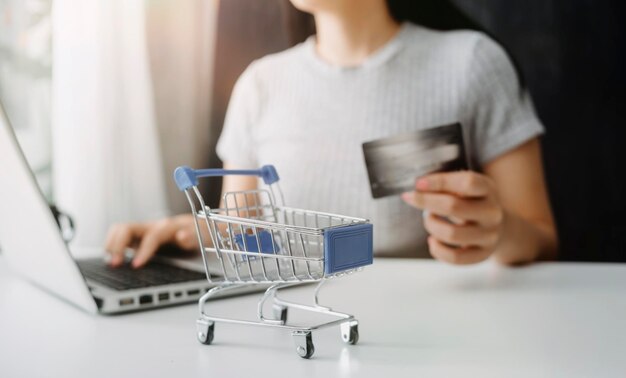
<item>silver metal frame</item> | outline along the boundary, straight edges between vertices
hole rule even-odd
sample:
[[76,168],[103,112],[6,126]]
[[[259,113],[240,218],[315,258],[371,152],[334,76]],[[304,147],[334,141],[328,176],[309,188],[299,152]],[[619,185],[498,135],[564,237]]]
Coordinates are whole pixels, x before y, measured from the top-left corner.
[[[223,208],[213,209],[207,207],[196,185],[184,191],[190,204],[208,282],[219,284],[201,296],[199,303],[199,318],[197,322],[197,339],[204,344],[209,344],[213,341],[215,322],[282,328],[292,332],[298,355],[304,358],[310,358],[314,352],[312,332],[317,329],[340,325],[343,342],[354,344],[358,341],[358,322],[352,315],[336,311],[319,303],[319,293],[325,282],[329,279],[358,271],[363,268],[353,269],[330,275],[325,275],[324,242],[324,232],[337,227],[368,223],[366,219],[357,218],[328,213],[304,210],[284,206],[283,194],[277,182],[265,189],[226,193],[223,198]],[[258,301],[255,321],[214,316],[206,312],[207,302],[219,293],[248,285],[271,284]],[[277,296],[279,290],[299,284],[318,282],[314,292],[314,305],[309,305],[287,301]],[[288,324],[287,319],[288,308],[322,314],[336,319],[305,326]],[[273,313],[270,317],[263,311],[268,300],[272,303]],[[281,206],[275,206],[275,188],[278,192]],[[271,248],[262,242],[263,237],[271,242]]]

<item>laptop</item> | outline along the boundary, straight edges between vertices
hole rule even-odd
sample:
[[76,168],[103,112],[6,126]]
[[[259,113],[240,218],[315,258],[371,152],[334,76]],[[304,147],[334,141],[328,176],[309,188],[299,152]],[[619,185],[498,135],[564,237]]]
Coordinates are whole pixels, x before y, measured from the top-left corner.
[[[74,260],[61,231],[57,212],[50,207],[41,191],[22,151],[3,106],[0,101],[0,253],[13,271],[45,290],[80,308],[92,313],[111,314],[150,309],[197,301],[201,295],[214,286],[207,281],[200,255],[195,259],[157,258],[142,269],[132,269],[127,265],[120,268],[112,268],[103,260],[104,250],[95,258]],[[260,287],[245,286],[219,295],[230,296],[261,290]]]

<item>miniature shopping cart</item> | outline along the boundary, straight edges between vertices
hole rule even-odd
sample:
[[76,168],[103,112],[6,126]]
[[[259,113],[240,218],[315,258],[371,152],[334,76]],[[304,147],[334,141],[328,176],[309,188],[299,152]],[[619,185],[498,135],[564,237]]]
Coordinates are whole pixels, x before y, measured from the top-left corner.
[[[278,185],[279,178],[274,166],[265,166],[257,170],[192,169],[188,167],[178,167],[173,175],[178,187],[187,196],[194,218],[197,236],[208,281],[217,285],[205,293],[199,300],[200,317],[197,321],[197,337],[202,344],[209,344],[213,341],[215,322],[222,322],[282,328],[292,331],[297,353],[304,358],[310,358],[314,352],[311,331],[340,324],[343,342],[354,344],[358,341],[358,323],[354,316],[335,311],[318,303],[318,295],[325,280],[355,272],[372,263],[372,225],[364,219],[285,207],[282,193]],[[243,287],[241,285],[264,285],[268,286],[258,303],[256,320],[241,320],[208,315],[205,311],[206,302],[219,293]],[[248,175],[261,177],[268,188],[264,189],[226,193],[222,199],[222,209],[211,209],[206,205],[198,189],[198,177]],[[301,283],[317,282],[312,305],[289,302],[277,296],[277,290]],[[287,320],[288,308],[328,315],[333,320],[306,326],[290,324]],[[272,304],[272,317],[265,313],[265,303]],[[275,201],[277,194],[281,205],[277,206]]]

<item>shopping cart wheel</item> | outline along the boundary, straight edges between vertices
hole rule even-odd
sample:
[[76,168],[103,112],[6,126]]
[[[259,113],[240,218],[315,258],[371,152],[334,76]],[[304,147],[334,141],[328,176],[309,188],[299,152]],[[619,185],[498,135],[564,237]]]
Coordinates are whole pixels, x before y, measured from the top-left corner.
[[344,342],[353,345],[357,343],[359,339],[358,325],[358,321],[349,321],[351,322],[342,323],[341,328],[342,338]]
[[288,309],[286,306],[278,305],[273,305],[274,318],[281,321],[281,324],[286,324],[288,313]]
[[296,347],[296,351],[301,358],[308,359],[313,355],[315,350],[314,345],[312,341],[312,335],[311,331],[295,331],[292,333]]
[[203,319],[197,319],[197,337],[199,342],[203,344],[208,345],[212,343],[214,336],[214,326],[215,326],[214,322]]

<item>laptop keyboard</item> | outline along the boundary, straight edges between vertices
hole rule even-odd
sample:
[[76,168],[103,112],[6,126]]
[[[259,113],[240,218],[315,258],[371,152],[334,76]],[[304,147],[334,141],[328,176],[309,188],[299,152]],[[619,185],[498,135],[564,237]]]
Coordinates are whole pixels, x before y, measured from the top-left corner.
[[151,262],[142,268],[134,269],[128,264],[115,268],[111,267],[101,259],[87,259],[77,261],[80,270],[85,277],[108,287],[118,290],[125,290],[192,281],[202,280],[206,280],[206,275],[203,273],[181,268],[170,265],[157,262]]

